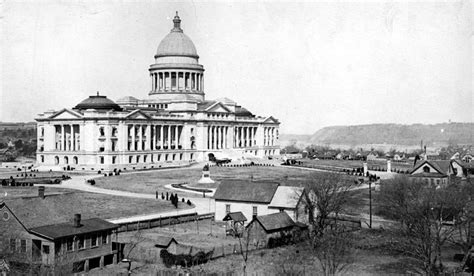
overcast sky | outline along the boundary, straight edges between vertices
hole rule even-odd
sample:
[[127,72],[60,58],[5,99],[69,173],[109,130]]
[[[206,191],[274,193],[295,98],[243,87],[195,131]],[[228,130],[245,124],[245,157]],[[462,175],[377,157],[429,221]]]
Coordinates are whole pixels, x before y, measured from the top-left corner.
[[464,122],[473,121],[472,64],[472,1],[467,1],[382,3],[376,2],[237,3],[187,1],[179,3],[160,3],[153,1],[138,3],[126,3],[119,1],[68,3],[58,1],[19,3],[8,1],[3,6],[2,31],[0,121],[32,121],[37,114],[47,110],[73,106],[96,91],[114,100],[127,95],[145,99],[151,87],[148,69],[160,41],[170,31],[175,11],[179,11],[184,31],[195,43],[202,64],[205,68],[206,99],[228,97],[260,116],[272,115],[281,120],[281,133],[312,133],[324,126],[378,123],[435,123],[451,121]]

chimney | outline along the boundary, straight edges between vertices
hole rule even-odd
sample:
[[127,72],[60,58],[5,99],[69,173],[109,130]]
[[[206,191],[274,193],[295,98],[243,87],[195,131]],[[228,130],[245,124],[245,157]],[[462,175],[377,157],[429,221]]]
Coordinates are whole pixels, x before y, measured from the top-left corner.
[[75,214],[74,217],[73,226],[77,228],[81,226],[81,214]]
[[46,198],[45,197],[45,187],[43,186],[39,186],[38,189],[38,197],[40,197],[42,199]]

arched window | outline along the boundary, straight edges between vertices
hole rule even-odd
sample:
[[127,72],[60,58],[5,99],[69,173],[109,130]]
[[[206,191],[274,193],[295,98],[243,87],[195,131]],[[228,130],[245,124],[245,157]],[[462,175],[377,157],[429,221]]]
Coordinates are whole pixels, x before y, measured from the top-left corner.
[[65,156],[64,159],[64,164],[69,164],[69,161],[67,156]]
[[75,156],[73,158],[73,164],[77,165],[78,163],[78,158],[79,157]]
[[424,166],[423,169],[424,174],[425,173],[429,173],[430,171],[430,170],[429,166]]
[[55,163],[55,165],[58,165],[59,163],[59,157],[57,156],[54,157]]

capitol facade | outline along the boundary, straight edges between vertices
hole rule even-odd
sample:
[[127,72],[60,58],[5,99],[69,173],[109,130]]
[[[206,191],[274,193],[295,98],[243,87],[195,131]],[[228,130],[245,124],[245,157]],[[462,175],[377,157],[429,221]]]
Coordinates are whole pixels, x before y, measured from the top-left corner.
[[119,99],[115,102],[98,93],[84,100],[72,108],[67,108],[57,111],[48,111],[41,114],[36,118],[38,135],[37,166],[44,169],[106,170],[156,168],[166,164],[181,164],[196,161],[204,161],[214,158],[230,158],[234,162],[279,155],[278,135],[279,129],[279,121],[271,116],[265,117],[257,116],[228,98],[209,100],[205,99],[204,78],[204,67],[199,62],[199,58],[194,43],[183,32],[178,14],[173,19],[174,26],[171,31],[159,44],[154,63],[148,68],[151,80],[151,89],[146,99],[140,99],[130,96]]

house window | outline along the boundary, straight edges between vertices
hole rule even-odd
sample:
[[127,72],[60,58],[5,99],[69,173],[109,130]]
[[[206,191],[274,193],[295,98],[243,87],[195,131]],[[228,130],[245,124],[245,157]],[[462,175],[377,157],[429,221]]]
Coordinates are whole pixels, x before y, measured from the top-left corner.
[[39,162],[44,163],[44,157],[42,154],[40,157],[41,161]]
[[22,253],[26,253],[26,240],[22,239],[20,241],[20,252]]
[[85,248],[85,240],[83,236],[81,236],[80,238],[79,236],[78,243],[78,248],[79,250]]
[[113,156],[112,159],[112,164],[115,164],[116,162],[116,156]]
[[133,161],[133,156],[129,156],[129,163],[132,163]]
[[100,127],[99,130],[100,136],[104,136],[105,135],[104,128],[105,127]]
[[227,204],[225,205],[226,209],[226,214],[229,214],[230,212],[230,204]]
[[50,253],[50,249],[49,245],[43,245],[43,253],[45,254],[49,254]]
[[16,239],[10,239],[10,251],[12,252],[16,252]]
[[423,168],[423,172],[428,173],[430,172],[430,168],[428,166],[424,166]]
[[253,218],[257,217],[257,206],[253,206],[252,209],[253,207]]
[[108,241],[107,237],[107,233],[103,233],[102,236],[102,244],[107,244]]
[[97,236],[98,235],[94,234],[92,235],[91,236],[91,247],[93,247],[97,246]]
[[104,164],[104,157],[102,156],[99,157],[100,160],[100,164]]
[[73,251],[73,238],[68,238],[66,242],[66,245],[67,251]]

